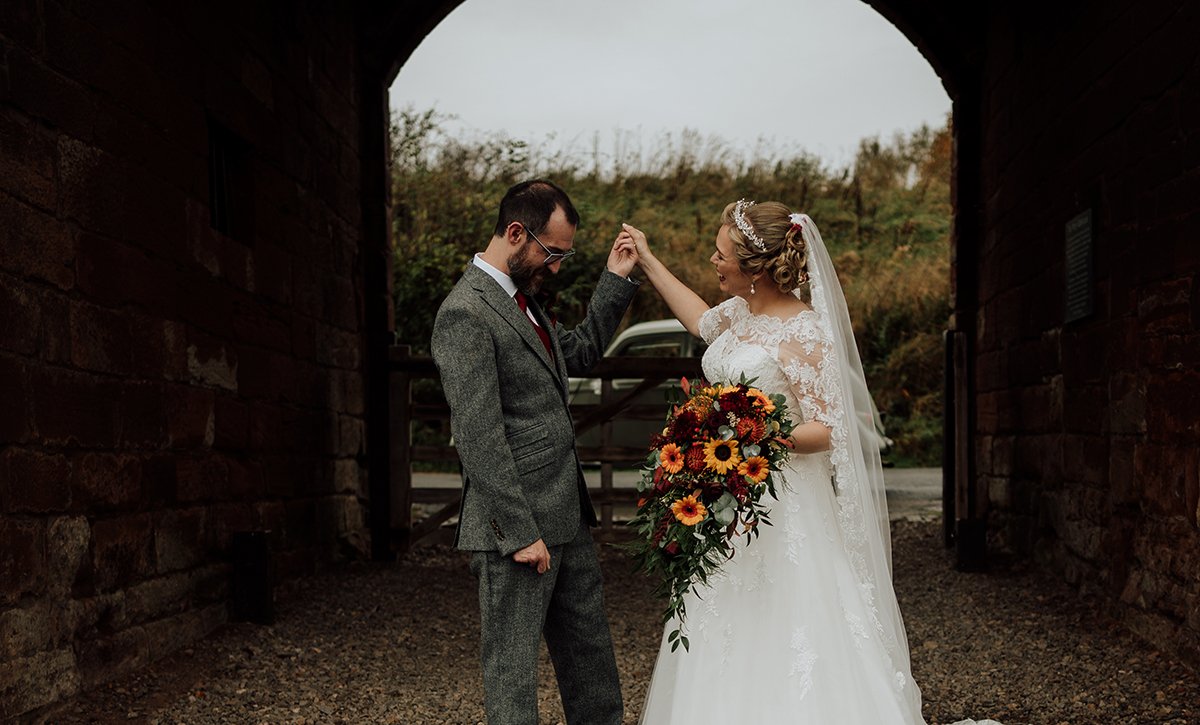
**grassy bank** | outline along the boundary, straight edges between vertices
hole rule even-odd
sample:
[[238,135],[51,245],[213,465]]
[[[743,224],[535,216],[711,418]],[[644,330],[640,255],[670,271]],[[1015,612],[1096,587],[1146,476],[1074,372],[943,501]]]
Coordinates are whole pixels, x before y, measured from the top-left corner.
[[[941,453],[942,333],[950,311],[950,130],[925,128],[885,141],[864,139],[851,166],[829,169],[813,156],[760,151],[738,154],[720,140],[686,131],[641,144],[619,134],[604,154],[597,143],[589,154],[544,151],[542,147],[499,135],[462,140],[448,136],[434,111],[396,113],[392,131],[392,213],[396,245],[394,281],[398,340],[427,351],[432,320],[431,302],[444,297],[467,262],[489,240],[499,199],[512,183],[535,176],[553,179],[567,190],[582,215],[574,257],[554,280],[556,313],[568,326],[582,317],[592,285],[622,220],[644,228],[659,257],[712,304],[721,300],[708,260],[722,207],[741,197],[782,202],[813,217],[820,226],[843,283],[869,383],[896,448],[891,457],[899,465],[938,465]],[[650,290],[636,296],[627,323],[669,316],[661,299]]]

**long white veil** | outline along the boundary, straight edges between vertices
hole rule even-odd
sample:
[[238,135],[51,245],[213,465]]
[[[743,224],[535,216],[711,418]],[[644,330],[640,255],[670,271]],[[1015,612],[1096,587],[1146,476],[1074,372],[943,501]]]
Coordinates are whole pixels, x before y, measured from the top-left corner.
[[[878,413],[868,389],[842,288],[816,224],[806,213],[791,217],[800,224],[806,245],[811,303],[825,329],[827,341],[821,372],[825,389],[834,393],[828,402],[831,422],[831,456],[838,501],[838,522],[849,558],[874,618],[874,625],[893,660],[895,672],[911,672],[907,639],[892,585],[891,540],[882,466],[876,430],[880,429]],[[919,713],[920,693],[915,683],[896,683],[916,706]]]

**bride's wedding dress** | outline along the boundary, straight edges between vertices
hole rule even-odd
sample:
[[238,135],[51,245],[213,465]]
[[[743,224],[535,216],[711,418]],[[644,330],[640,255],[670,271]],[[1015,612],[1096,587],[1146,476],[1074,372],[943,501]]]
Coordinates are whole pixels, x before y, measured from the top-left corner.
[[[895,610],[890,577],[870,582],[854,570],[854,548],[841,525],[830,454],[794,455],[776,487],[779,498],[771,507],[771,523],[752,544],[743,545],[699,594],[688,597],[686,627],[691,649],[672,652],[664,637],[641,721],[649,725],[672,723],[847,724],[922,722],[920,691],[911,676],[906,642],[880,624],[880,602]],[[806,311],[787,320],[750,314],[744,299],[734,297],[705,314],[700,329],[709,347],[702,362],[707,381],[738,381],[743,375],[765,392],[785,394],[789,408],[807,421],[831,416],[829,393],[818,389],[822,329],[816,312]]]
[[646,725],[729,723],[828,725],[922,724],[920,689],[912,678],[907,641],[892,585],[889,530],[875,426],[877,414],[867,392],[842,293],[814,224],[804,216],[810,259],[812,307],[788,319],[752,314],[745,300],[735,296],[705,313],[698,327],[709,346],[702,361],[707,381],[736,382],[744,376],[765,392],[784,394],[792,414],[805,421],[819,420],[831,429],[832,448],[826,453],[792,456],[776,487],[778,498],[770,507],[772,525],[750,544],[741,536],[735,553],[697,594],[687,595],[685,629],[691,649],[671,651],[666,628],[640,721]]

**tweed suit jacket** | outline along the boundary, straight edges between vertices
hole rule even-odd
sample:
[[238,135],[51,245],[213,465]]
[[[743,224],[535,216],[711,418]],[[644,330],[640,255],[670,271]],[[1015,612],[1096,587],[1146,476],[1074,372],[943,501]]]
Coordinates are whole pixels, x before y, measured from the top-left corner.
[[568,375],[584,376],[601,358],[638,286],[605,269],[592,296],[584,321],[572,331],[551,323],[533,300],[528,306],[550,336],[555,358],[551,358],[530,322],[511,296],[488,274],[471,263],[438,310],[432,337],[432,352],[451,411],[451,429],[464,471],[463,495],[456,541],[457,548],[475,551],[496,551],[504,557],[541,539],[548,547],[567,543],[577,535],[581,518],[594,526],[596,519],[579,463],[572,419],[568,407]]

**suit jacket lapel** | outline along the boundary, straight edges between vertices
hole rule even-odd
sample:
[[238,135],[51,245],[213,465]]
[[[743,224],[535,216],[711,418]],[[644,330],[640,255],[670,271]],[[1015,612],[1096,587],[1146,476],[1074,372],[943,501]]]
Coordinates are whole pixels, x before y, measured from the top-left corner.
[[565,392],[567,387],[566,381],[568,377],[563,354],[558,337],[547,315],[537,302],[531,298],[530,303],[530,308],[538,322],[549,334],[554,355],[555,371],[561,387]]
[[514,299],[508,295],[502,287],[485,272],[470,264],[464,273],[464,277],[470,280],[471,284],[480,293],[482,300],[495,310],[503,320],[515,329],[525,343],[553,374],[561,389],[564,385],[561,376],[529,320],[521,310]]

